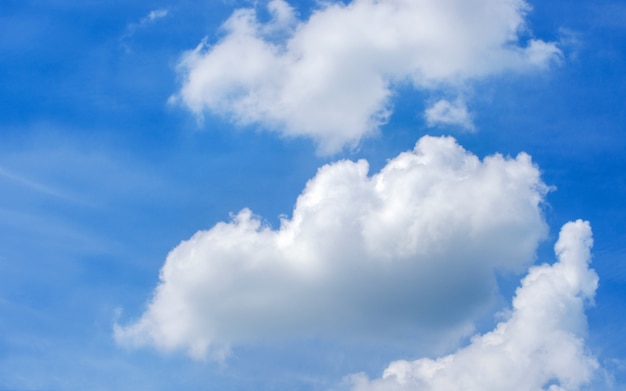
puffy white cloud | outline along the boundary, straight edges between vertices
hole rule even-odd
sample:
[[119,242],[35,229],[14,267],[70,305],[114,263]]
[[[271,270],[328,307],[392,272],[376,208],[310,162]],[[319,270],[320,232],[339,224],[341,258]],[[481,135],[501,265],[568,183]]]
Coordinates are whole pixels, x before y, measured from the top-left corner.
[[459,126],[467,130],[475,130],[475,126],[464,102],[459,99],[453,102],[444,99],[437,101],[437,102],[425,111],[425,117],[429,126],[448,125]]
[[370,381],[363,374],[352,377],[355,391],[441,391],[456,390],[479,391],[498,391],[505,390],[528,391],[546,390],[551,391],[577,390],[590,381],[599,364],[585,349],[584,342],[586,323],[584,308],[586,302],[593,299],[598,282],[597,274],[589,267],[592,238],[589,224],[580,220],[563,225],[555,250],[558,260],[555,264],[532,267],[516,292],[509,318],[497,325],[493,331],[473,338],[470,345],[452,354],[435,360],[426,358],[413,361],[397,361],[388,366],[381,379]]
[[292,7],[283,0],[272,0],[267,4],[273,19],[266,23],[259,21],[254,9],[238,9],[223,25],[225,35],[213,45],[204,42],[183,56],[179,65],[183,87],[171,100],[181,102],[201,117],[204,110],[224,115],[241,124],[259,124],[287,136],[304,135],[315,139],[322,153],[335,152],[345,145],[355,145],[362,137],[375,133],[390,115],[393,86],[407,82],[420,89],[454,88],[475,79],[508,71],[520,72],[545,67],[561,56],[555,43],[519,38],[526,30],[525,17],[530,7],[522,0],[354,0],[347,5],[340,2],[326,2],[306,20],[298,20]]
[[413,149],[391,159],[380,172],[368,177],[367,161],[341,161],[321,167],[299,197],[291,218],[284,217],[278,230],[266,226],[246,208],[227,223],[219,223],[183,242],[169,254],[160,274],[160,282],[146,311],[136,322],[126,326],[116,326],[115,336],[120,343],[133,346],[150,344],[165,350],[181,348],[198,357],[225,352],[229,346],[267,338],[318,335],[407,336],[425,329],[430,337],[462,330],[467,333],[467,324],[492,297],[496,288],[493,273],[495,269],[521,271],[532,263],[537,244],[546,233],[540,205],[547,190],[529,156],[523,153],[514,158],[493,155],[481,160],[463,149],[451,138],[423,137]]

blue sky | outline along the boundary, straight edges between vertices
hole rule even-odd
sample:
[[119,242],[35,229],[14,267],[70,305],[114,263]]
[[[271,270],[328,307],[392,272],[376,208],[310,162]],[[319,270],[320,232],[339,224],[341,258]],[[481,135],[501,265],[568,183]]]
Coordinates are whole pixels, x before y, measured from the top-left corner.
[[[475,389],[503,389],[502,377],[515,378],[516,370],[500,364],[498,348],[486,354],[481,341],[499,341],[529,381],[504,388],[622,390],[626,385],[626,179],[626,5],[618,1],[523,3],[512,1],[362,1],[345,2],[224,0],[207,2],[4,1],[0,10],[0,390],[287,390],[441,390],[458,383],[464,371],[441,360],[438,375],[424,375],[423,367],[443,356],[476,365]],[[588,221],[593,232],[592,264],[600,283],[586,267],[589,227],[577,219]],[[564,250],[556,258],[553,249],[557,239]],[[553,284],[533,283],[540,274]]]

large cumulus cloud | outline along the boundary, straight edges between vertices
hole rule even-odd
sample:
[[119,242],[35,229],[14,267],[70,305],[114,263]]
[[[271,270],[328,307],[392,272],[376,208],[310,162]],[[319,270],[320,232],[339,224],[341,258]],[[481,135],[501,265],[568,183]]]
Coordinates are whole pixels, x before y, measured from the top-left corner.
[[272,229],[245,208],[228,223],[219,223],[183,242],[169,254],[160,274],[160,281],[144,314],[135,323],[116,327],[116,338],[122,343],[133,345],[150,344],[166,350],[183,348],[195,356],[220,353],[230,346],[262,339],[317,334],[350,335],[406,335],[424,330],[433,334],[463,329],[481,307],[488,303],[495,290],[494,269],[522,271],[532,262],[537,245],[547,232],[540,208],[547,189],[529,156],[523,153],[514,158],[492,155],[481,160],[463,149],[451,138],[424,137],[410,150],[390,160],[381,171],[369,176],[367,161],[341,161],[322,167],[300,195],[290,218],[284,218],[277,229]]
[[[317,140],[321,153],[335,152],[345,145],[354,145],[363,137],[376,131],[392,111],[391,99],[395,85],[407,83],[424,90],[456,89],[473,80],[505,72],[519,72],[544,68],[561,56],[556,44],[531,38],[525,20],[529,6],[522,0],[354,0],[348,3],[326,2],[306,20],[299,20],[290,5],[283,0],[269,0],[268,7],[273,18],[261,23],[254,9],[238,9],[223,25],[225,35],[215,44],[203,43],[183,56],[179,65],[183,87],[174,97],[200,116],[206,110],[226,116],[240,124],[258,124],[288,136],[303,135]],[[437,108],[439,115],[428,120],[430,124],[459,124],[458,115],[448,118]],[[469,129],[474,128],[466,114],[460,125]]]
[[592,241],[590,225],[580,220],[563,225],[559,239],[554,248],[559,261],[552,265],[544,264],[530,269],[517,291],[512,310],[507,320],[499,323],[493,331],[473,338],[470,345],[450,355],[437,359],[421,359],[414,361],[398,361],[389,365],[381,378],[370,382],[364,374],[352,377],[353,391],[444,391],[453,390],[476,391],[498,391],[505,390],[528,391],[575,391],[591,381],[598,364],[585,348],[584,338],[586,330],[585,303],[593,299],[598,282],[598,276],[589,266]]

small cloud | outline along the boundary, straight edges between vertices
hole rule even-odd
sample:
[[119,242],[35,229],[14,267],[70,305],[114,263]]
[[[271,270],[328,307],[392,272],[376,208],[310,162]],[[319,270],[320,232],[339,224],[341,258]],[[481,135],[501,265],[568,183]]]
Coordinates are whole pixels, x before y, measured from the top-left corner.
[[559,28],[559,47],[561,47],[565,56],[571,60],[577,60],[579,56],[580,51],[584,48],[585,44],[581,34],[577,31],[571,29],[563,28]]
[[158,9],[151,11],[145,16],[135,23],[130,23],[127,27],[125,32],[120,38],[120,44],[124,49],[128,53],[132,52],[131,48],[127,43],[128,40],[130,40],[137,30],[155,22],[160,19],[166,17],[169,13],[169,9]]
[[429,127],[442,126],[457,126],[469,131],[473,131],[476,129],[473,123],[471,114],[469,113],[465,104],[462,100],[458,99],[453,102],[451,102],[445,99],[441,99],[425,111],[425,117]]
[[163,18],[167,16],[169,12],[169,10],[165,9],[160,9],[158,10],[153,10],[145,17],[141,20],[141,23],[144,24]]

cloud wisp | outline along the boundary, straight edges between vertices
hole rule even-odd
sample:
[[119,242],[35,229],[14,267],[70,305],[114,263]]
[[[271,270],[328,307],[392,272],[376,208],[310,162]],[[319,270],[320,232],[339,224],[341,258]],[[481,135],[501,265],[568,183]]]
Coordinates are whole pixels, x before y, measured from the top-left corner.
[[[321,153],[334,153],[346,146],[354,146],[364,137],[374,134],[392,113],[393,86],[408,83],[423,91],[455,90],[474,80],[506,72],[521,72],[545,68],[562,56],[555,43],[523,38],[529,34],[525,21],[529,7],[523,0],[355,0],[349,3],[326,2],[306,20],[299,20],[293,8],[283,0],[270,0],[267,6],[272,17],[268,22],[260,21],[255,9],[239,9],[223,24],[224,36],[213,45],[205,41],[182,57],[178,66],[183,85],[172,101],[181,103],[201,118],[205,111],[222,115],[241,125],[257,124],[286,136],[305,136],[315,140]],[[460,119],[456,110],[437,110],[436,123],[470,126],[467,116]]]
[[559,261],[554,264],[532,267],[517,290],[508,319],[498,324],[493,331],[473,338],[470,345],[452,354],[435,360],[426,358],[413,361],[397,361],[390,364],[381,378],[371,381],[363,374],[352,376],[349,380],[353,385],[352,391],[445,391],[449,390],[490,391],[512,390],[523,391],[576,391],[591,381],[598,366],[597,361],[586,350],[584,340],[586,329],[585,304],[593,299],[598,283],[598,275],[589,267],[592,236],[589,223],[578,220],[564,225],[554,249]]
[[120,44],[124,50],[128,53],[132,52],[128,42],[135,34],[138,30],[147,26],[155,22],[168,16],[170,10],[166,9],[156,9],[151,11],[139,20],[139,22],[133,23],[128,24],[126,30],[119,40]]
[[547,234],[540,207],[547,190],[529,156],[523,153],[514,158],[493,155],[481,160],[463,149],[452,138],[423,137],[413,149],[391,159],[381,171],[369,176],[367,161],[341,161],[321,167],[299,197],[291,218],[284,217],[279,228],[271,229],[245,208],[231,222],[218,224],[206,231],[200,231],[170,252],[160,274],[160,281],[146,312],[135,322],[114,328],[118,343],[132,346],[151,345],[164,350],[185,349],[193,356],[220,355],[231,346],[275,338],[315,335],[360,335],[376,338],[382,335],[415,336],[424,331],[433,338],[468,332],[468,325],[492,298],[496,290],[494,270],[522,271],[533,262],[537,244]]

